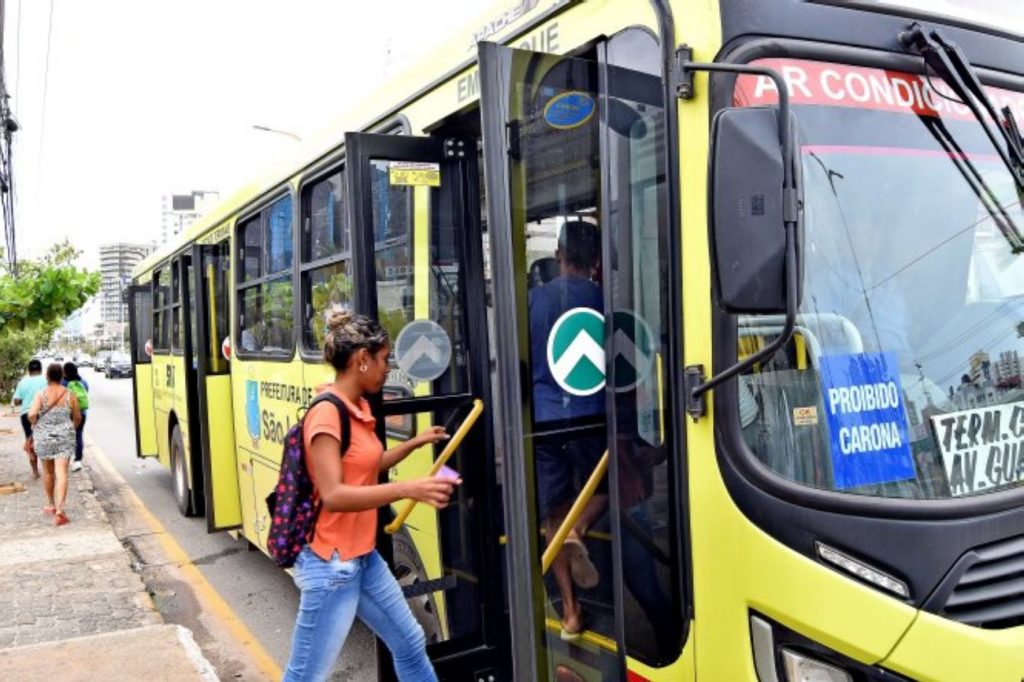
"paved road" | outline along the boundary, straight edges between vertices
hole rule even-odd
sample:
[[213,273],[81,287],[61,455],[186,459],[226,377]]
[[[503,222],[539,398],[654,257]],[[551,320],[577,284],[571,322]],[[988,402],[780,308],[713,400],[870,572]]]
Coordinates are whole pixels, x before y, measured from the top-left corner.
[[[283,667],[287,659],[293,622],[298,605],[298,593],[289,577],[261,552],[251,551],[244,540],[235,540],[226,533],[207,534],[204,519],[181,517],[175,503],[170,472],[153,459],[136,459],[131,383],[129,379],[106,379],[100,374],[84,369],[83,375],[90,385],[90,406],[85,431],[103,451],[146,505],[199,568],[204,576],[257,638],[270,655]],[[343,652],[333,679],[348,680],[376,680],[374,644],[372,635],[357,622]],[[164,609],[164,618],[172,623],[179,617],[186,626],[192,614]]]

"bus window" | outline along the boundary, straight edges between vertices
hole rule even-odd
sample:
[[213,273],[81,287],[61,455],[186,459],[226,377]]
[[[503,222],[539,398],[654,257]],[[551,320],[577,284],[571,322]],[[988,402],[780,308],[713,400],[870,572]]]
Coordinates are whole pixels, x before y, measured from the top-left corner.
[[207,374],[220,374],[229,372],[229,361],[222,355],[221,342],[229,336],[228,297],[228,284],[230,261],[230,249],[229,240],[225,240],[214,246],[203,247],[202,277],[204,290],[201,294],[206,298],[209,318],[207,322],[209,343],[204,345],[200,352],[207,353]]
[[132,345],[134,352],[134,364],[148,364],[152,360],[146,350],[146,342],[151,341],[153,326],[153,316],[152,293],[151,289],[135,287],[132,295],[133,317],[134,326],[131,331],[133,340]]
[[303,317],[303,346],[307,351],[318,353],[322,349],[325,323],[324,312],[333,305],[352,306],[350,230],[347,221],[343,170],[339,171],[304,188],[302,200],[302,222],[304,226],[300,269]]
[[240,280],[238,284],[239,304],[239,337],[236,342],[240,355],[255,354],[285,357],[291,354],[293,333],[292,240],[292,200],[290,195],[286,195],[240,226],[241,254]]
[[171,306],[170,314],[171,326],[171,349],[173,353],[179,353],[183,351],[184,347],[184,328],[182,319],[181,294],[181,259],[174,261],[172,265]]
[[154,321],[155,335],[153,343],[155,353],[167,353],[170,348],[170,317],[171,295],[171,274],[167,265],[157,270],[154,280]]

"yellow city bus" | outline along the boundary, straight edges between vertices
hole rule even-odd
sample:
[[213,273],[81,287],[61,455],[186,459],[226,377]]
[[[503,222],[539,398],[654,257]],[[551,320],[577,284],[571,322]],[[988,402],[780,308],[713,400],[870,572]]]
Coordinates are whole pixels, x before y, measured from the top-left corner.
[[[374,406],[381,440],[401,440],[432,423],[463,424],[474,400],[484,408],[448,463],[465,478],[453,506],[439,513],[421,506],[382,529],[380,542],[429,638],[429,651],[443,680],[1008,680],[1024,679],[1024,521],[1023,248],[1024,15],[1014,3],[906,0],[513,0],[497,7],[282,165],[240,191],[138,267],[130,294],[138,454],[170,466],[179,508],[264,548],[268,524],[264,499],[274,483],[284,435],[330,372],[320,357],[324,310],[336,303],[378,317],[393,337],[393,371]],[[428,474],[440,454],[425,448],[387,474],[392,480]],[[597,571],[588,578],[583,548]]]

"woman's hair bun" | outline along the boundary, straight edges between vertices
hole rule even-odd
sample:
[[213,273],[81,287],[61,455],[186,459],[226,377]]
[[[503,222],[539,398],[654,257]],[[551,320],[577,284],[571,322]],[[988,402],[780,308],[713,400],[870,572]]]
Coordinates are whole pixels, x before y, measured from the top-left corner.
[[349,309],[339,306],[335,306],[326,312],[326,327],[329,332],[335,332],[342,329],[353,321],[354,315]]

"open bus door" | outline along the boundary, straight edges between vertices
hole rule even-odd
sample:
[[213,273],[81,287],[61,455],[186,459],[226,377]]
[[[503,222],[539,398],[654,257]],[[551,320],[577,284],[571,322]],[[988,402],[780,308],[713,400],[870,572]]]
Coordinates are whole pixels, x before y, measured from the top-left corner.
[[[507,628],[504,615],[500,546],[500,505],[497,500],[495,455],[490,435],[489,364],[479,209],[480,203],[475,139],[431,138],[351,133],[346,135],[346,162],[353,243],[356,310],[379,319],[392,338],[392,369],[382,395],[372,400],[381,440],[389,443],[408,438],[434,423],[456,428],[474,399],[484,402],[483,414],[448,463],[464,480],[447,509],[438,512],[426,505],[417,505],[399,529],[382,535],[378,547],[391,563],[414,612],[426,630],[429,653],[442,679],[507,680]],[[390,472],[405,479],[426,475],[444,442],[434,451],[425,447]],[[391,663],[381,661],[382,678],[390,677]]]
[[[503,406],[497,444],[503,453],[512,656],[516,680],[619,680],[635,673],[646,680],[681,657],[687,628],[685,564],[682,537],[683,468],[673,437],[682,432],[679,392],[678,262],[668,206],[664,88],[658,39],[643,29],[626,29],[574,58],[479,44],[482,122],[495,323],[495,399]],[[677,666],[670,679],[692,679],[692,670]]]
[[133,368],[132,375],[136,430],[135,430],[137,457],[156,457],[158,452],[153,394],[154,388],[152,362],[152,325],[153,317],[152,294],[152,283],[131,286],[127,292],[128,298],[131,360]]
[[[200,425],[193,442],[200,456],[192,458],[193,466],[201,467],[204,509],[209,532],[240,527],[242,520],[234,433],[230,374],[230,356],[225,348],[229,334],[230,240],[219,231],[214,231],[208,239],[194,245],[188,285],[190,296],[186,299],[190,314],[188,355],[192,369],[189,373],[190,411],[193,404],[196,408],[195,418],[189,422]],[[193,473],[193,481],[201,480]]]

